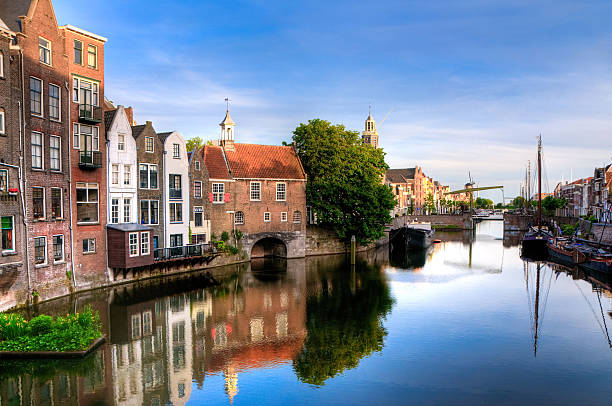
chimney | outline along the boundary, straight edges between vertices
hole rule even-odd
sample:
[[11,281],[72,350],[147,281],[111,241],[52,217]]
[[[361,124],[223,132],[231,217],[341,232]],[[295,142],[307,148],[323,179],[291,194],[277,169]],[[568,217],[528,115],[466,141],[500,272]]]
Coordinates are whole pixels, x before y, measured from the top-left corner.
[[133,108],[131,107],[132,106],[124,108],[128,121],[132,127],[135,123],[133,117]]

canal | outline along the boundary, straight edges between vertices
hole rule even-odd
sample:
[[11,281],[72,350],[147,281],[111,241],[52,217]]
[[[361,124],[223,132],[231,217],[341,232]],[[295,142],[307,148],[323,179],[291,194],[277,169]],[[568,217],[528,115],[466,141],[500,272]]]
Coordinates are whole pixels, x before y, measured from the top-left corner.
[[70,405],[331,404],[576,404],[609,405],[612,399],[612,352],[608,335],[612,324],[612,298],[609,279],[597,279],[550,264],[527,263],[520,259],[517,236],[503,239],[503,222],[486,221],[479,224],[475,233],[437,233],[442,242],[421,253],[406,253],[399,250],[380,249],[362,255],[353,271],[342,256],[328,256],[286,261],[264,261],[214,270],[220,286],[206,287],[206,279],[194,274],[124,286],[46,303],[30,311],[64,314],[90,305],[100,312],[108,342],[89,358],[80,361],[0,363],[0,405]]

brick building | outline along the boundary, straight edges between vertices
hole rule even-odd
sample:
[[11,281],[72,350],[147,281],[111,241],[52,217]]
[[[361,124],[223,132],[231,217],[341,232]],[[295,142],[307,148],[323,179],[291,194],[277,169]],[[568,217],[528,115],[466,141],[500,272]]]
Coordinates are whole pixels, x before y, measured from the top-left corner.
[[68,59],[69,82],[71,88],[69,122],[72,133],[70,147],[71,179],[71,192],[73,239],[73,265],[78,287],[85,287],[104,282],[106,278],[106,257],[107,188],[106,165],[107,146],[105,127],[103,123],[104,77],[104,50],[105,38],[70,25],[60,27],[65,37],[65,49]]
[[209,178],[207,169],[204,163],[203,148],[197,148],[189,154],[189,190],[190,196],[189,221],[189,225],[191,232],[191,244],[209,242],[211,233],[210,228],[210,210],[208,198],[209,183],[207,178]]
[[[165,231],[164,226],[165,222],[164,199],[164,146],[154,129],[151,122],[147,121],[144,125],[132,126],[132,135],[136,141],[136,145],[138,169],[138,187],[137,196],[138,202],[139,224],[148,225],[153,229],[153,248],[166,247]],[[131,109],[128,113],[128,121],[133,122]]]
[[[422,214],[423,209],[425,202],[427,187],[427,178],[420,167],[417,166],[413,168],[395,169],[387,170],[385,175],[386,183],[392,186],[396,185],[394,192],[399,203],[403,204],[402,208],[413,206],[413,214]],[[400,202],[399,193],[402,193],[409,191],[410,200],[406,202],[403,196]],[[400,185],[402,188],[400,191]]]

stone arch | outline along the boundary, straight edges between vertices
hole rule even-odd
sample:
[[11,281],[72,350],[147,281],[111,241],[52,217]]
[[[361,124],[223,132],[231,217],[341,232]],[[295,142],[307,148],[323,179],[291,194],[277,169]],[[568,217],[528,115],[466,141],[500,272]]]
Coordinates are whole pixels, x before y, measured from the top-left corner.
[[260,239],[254,243],[251,249],[251,258],[257,258],[274,257],[287,258],[287,244],[282,240],[278,238],[272,237],[265,237]]

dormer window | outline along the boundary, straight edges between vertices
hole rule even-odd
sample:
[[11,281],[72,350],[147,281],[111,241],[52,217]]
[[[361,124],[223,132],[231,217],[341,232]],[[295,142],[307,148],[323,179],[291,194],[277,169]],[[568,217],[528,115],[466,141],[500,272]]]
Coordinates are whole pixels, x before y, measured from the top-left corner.
[[51,42],[41,37],[39,37],[39,58],[40,62],[50,65],[52,64],[51,55]]

